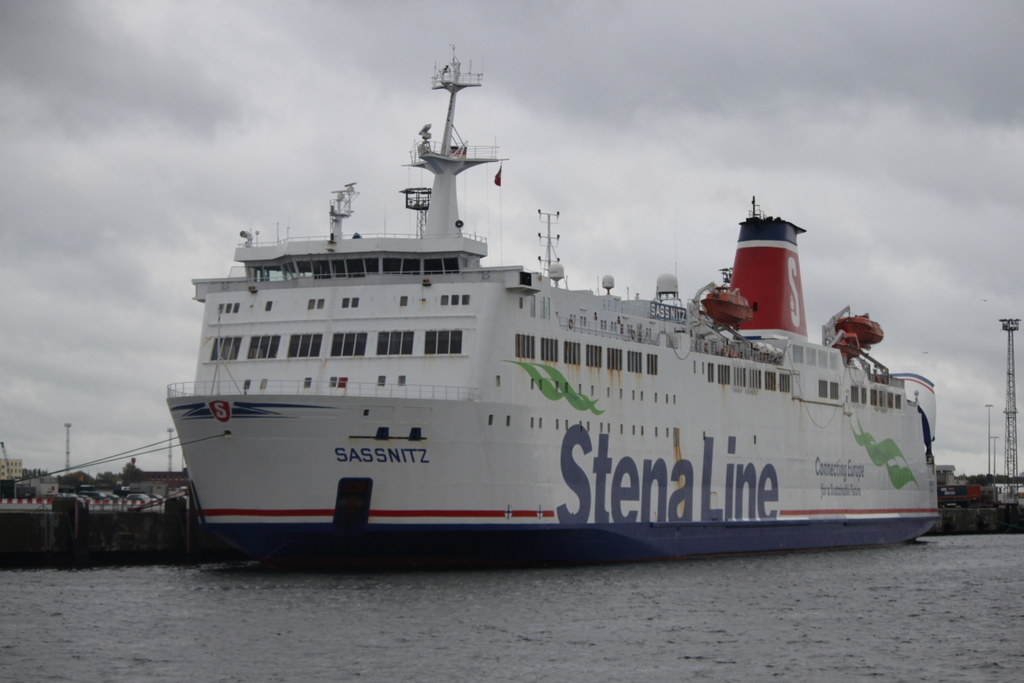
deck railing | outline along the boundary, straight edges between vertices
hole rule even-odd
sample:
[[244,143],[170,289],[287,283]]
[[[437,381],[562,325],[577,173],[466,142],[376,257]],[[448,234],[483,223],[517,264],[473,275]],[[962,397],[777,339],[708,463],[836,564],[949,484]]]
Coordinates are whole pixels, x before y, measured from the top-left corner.
[[338,396],[452,400],[473,400],[478,397],[479,389],[474,387],[461,387],[457,386],[351,382],[342,377],[327,381],[308,382],[303,380],[223,380],[169,384],[167,392],[168,398],[198,396],[241,395]]

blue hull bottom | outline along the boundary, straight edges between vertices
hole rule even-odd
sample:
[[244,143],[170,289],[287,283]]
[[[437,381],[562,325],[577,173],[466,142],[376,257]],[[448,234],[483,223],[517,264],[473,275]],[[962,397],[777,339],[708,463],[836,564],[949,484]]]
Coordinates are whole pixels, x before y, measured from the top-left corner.
[[587,525],[370,525],[358,533],[339,533],[332,524],[208,524],[204,527],[271,568],[290,569],[315,568],[498,566],[530,566],[625,562],[719,555],[886,545],[910,541],[927,532],[939,518],[933,517],[858,520],[625,524]]

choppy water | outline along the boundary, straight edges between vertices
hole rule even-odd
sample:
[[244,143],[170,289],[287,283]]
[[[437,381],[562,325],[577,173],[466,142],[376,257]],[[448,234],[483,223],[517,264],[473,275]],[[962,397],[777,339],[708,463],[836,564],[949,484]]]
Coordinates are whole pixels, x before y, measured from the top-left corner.
[[919,543],[888,548],[595,567],[461,572],[274,573],[253,565],[0,571],[0,680],[5,681],[497,681],[723,681],[772,679],[790,681],[1011,681],[1024,676],[1024,598],[1021,578],[1024,536],[930,538]]

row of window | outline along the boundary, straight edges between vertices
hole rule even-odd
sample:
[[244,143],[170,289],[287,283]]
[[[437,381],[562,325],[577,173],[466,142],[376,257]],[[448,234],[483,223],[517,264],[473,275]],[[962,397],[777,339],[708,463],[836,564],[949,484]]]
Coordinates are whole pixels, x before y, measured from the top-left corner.
[[[431,330],[425,332],[424,355],[462,354],[462,330]],[[384,331],[377,333],[376,354],[380,356],[391,355],[412,355],[415,337],[415,331]],[[334,333],[331,340],[330,357],[365,356],[368,336],[366,332]],[[310,358],[320,357],[324,334],[290,334],[287,352],[287,358]],[[247,359],[273,359],[278,357],[281,335],[251,336]],[[212,340],[211,361],[221,361],[238,360],[243,337],[219,337]]]
[[[569,365],[581,365],[581,359],[585,361],[586,366],[596,368],[606,367],[611,370],[622,370],[623,350],[615,348],[605,348],[599,345],[587,344],[583,346],[580,342],[564,341],[561,347],[563,362]],[[515,334],[515,354],[516,358],[536,359],[534,335]],[[541,337],[540,342],[540,361],[559,362],[559,343],[557,339]],[[627,351],[628,372],[643,373],[643,352]],[[656,354],[646,354],[646,372],[650,375],[658,375],[658,358]],[[586,355],[581,357],[581,351]]]
[[460,272],[459,257],[424,258],[384,257],[360,257],[358,258],[345,258],[306,260],[269,265],[249,265],[248,270],[249,279],[259,282],[278,281],[305,278],[323,279],[340,278],[353,278],[379,274],[423,275],[453,273]]
[[[733,367],[729,365],[708,363],[707,368],[707,379],[709,383],[719,382],[719,384],[758,389],[763,388],[770,391],[778,391],[787,393],[791,391],[791,375],[787,373],[778,373],[743,367]],[[851,402],[867,405],[870,397],[870,405],[898,410],[902,409],[902,395],[875,389],[868,390],[864,387],[855,385],[850,388]],[[819,398],[838,401],[840,397],[840,383],[823,379],[818,381]]]
[[819,398],[827,398],[833,400],[838,400],[839,396],[839,382],[830,382],[827,380],[818,380],[819,390]]
[[[583,385],[580,382],[575,389],[581,395],[588,395],[596,398],[595,385],[591,384],[589,388],[589,394],[585,394]],[[571,386],[568,381],[565,382],[551,381],[555,389],[568,392]],[[643,390],[638,391],[634,389],[631,393],[631,400],[644,402],[645,393]],[[676,402],[676,394],[672,394],[670,402],[670,396],[667,392],[662,394],[663,400],[666,404],[670,403],[674,405]],[[619,388],[617,397],[621,400],[625,400],[624,389]],[[536,381],[531,379],[530,389],[540,388]],[[606,398],[612,398],[611,387],[606,387]],[[655,403],[659,403],[659,393],[654,391],[653,398]],[[500,386],[500,376],[496,376],[496,386]]]
[[[234,303],[218,304],[218,314],[227,314],[238,313],[240,309],[240,303]],[[307,303],[307,310],[312,310],[323,309],[325,304],[325,299],[309,299]],[[359,306],[359,297],[346,297],[342,299],[342,308],[354,308]],[[265,311],[271,311],[273,306],[273,301],[266,301],[265,306]]]
[[879,389],[871,389],[870,393],[866,387],[855,385],[851,387],[850,394],[851,402],[867,406],[868,402],[872,406],[900,410],[902,410],[902,395]]
[[770,391],[778,391],[787,393],[791,391],[791,375],[787,373],[777,373],[773,371],[763,371],[759,369],[743,367],[736,367],[726,364],[707,363],[707,382],[712,383],[716,382],[722,385],[728,385],[758,389],[763,388]]
[[[585,425],[587,431],[591,430],[591,422],[556,418],[554,422],[554,429],[560,431],[568,431],[572,425]],[[671,438],[673,433],[669,427],[660,428],[656,426],[653,431],[655,437]],[[610,434],[614,432],[614,423],[599,422],[598,427],[598,433]],[[544,417],[530,417],[530,428],[543,429],[544,423]],[[631,427],[631,436],[645,436],[645,425],[633,425]],[[624,423],[618,423],[619,435],[626,435]],[[494,414],[490,414],[487,422],[488,426],[495,426]],[[504,426],[511,426],[512,416],[505,415]],[[678,428],[674,429],[678,433]]]
[[[470,305],[470,295],[459,295],[440,295],[440,305],[446,306]],[[218,304],[218,314],[239,313],[240,303]],[[309,299],[307,303],[307,310],[320,310],[325,308],[325,299]],[[359,307],[359,297],[346,297],[341,300],[342,309]],[[408,296],[400,296],[400,306],[408,306]],[[265,311],[271,311],[274,301],[267,301],[265,305]]]
[[836,370],[840,365],[839,361],[840,355],[837,351],[821,348],[803,347],[799,345],[793,345],[791,348],[791,355],[794,363],[798,363]]

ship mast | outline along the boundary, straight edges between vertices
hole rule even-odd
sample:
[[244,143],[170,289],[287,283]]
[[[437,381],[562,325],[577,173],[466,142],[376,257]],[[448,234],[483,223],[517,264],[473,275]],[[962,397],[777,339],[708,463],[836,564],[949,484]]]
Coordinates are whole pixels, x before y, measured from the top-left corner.
[[554,259],[555,263],[559,260],[555,254],[554,247],[560,239],[560,235],[551,236],[551,228],[553,221],[556,225],[560,216],[560,210],[553,213],[546,213],[538,209],[538,215],[542,223],[546,218],[547,228],[547,233],[546,238],[543,234],[537,233],[542,245],[546,245],[546,252],[542,262],[544,266],[544,274],[549,277],[551,276],[551,266]]
[[350,217],[353,213],[352,204],[353,199],[360,194],[354,188],[357,183],[353,182],[345,185],[345,190],[334,191],[335,199],[331,203],[329,211],[330,221],[330,241],[340,239],[342,235],[341,231],[343,219]]
[[420,131],[421,140],[415,149],[411,166],[424,168],[435,175],[426,222],[423,232],[423,237],[460,237],[463,223],[459,218],[455,177],[462,172],[477,165],[496,161],[496,147],[469,147],[459,136],[454,125],[456,95],[464,88],[481,86],[482,74],[461,71],[461,64],[454,55],[454,45],[452,62],[435,73],[432,79],[432,90],[444,89],[450,93],[450,97],[444,131],[440,142],[431,142],[430,124],[425,125]]

